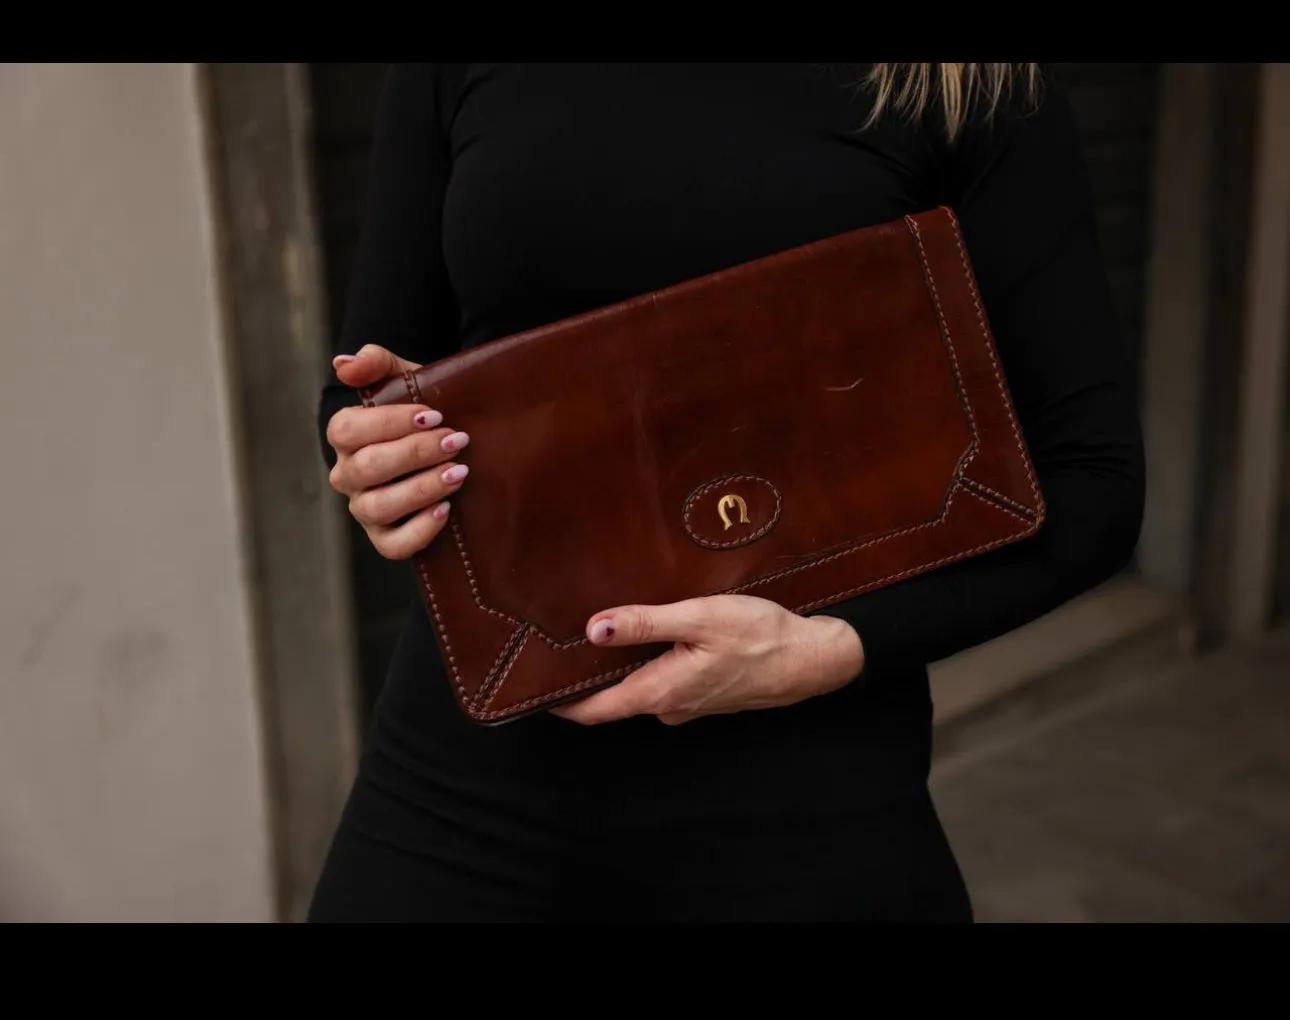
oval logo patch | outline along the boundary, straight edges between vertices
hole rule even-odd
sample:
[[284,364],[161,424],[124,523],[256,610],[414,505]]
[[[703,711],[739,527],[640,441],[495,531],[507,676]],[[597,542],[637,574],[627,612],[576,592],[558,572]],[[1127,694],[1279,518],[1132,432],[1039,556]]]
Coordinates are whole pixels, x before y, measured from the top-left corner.
[[683,511],[683,525],[690,538],[703,547],[713,549],[728,549],[746,545],[763,537],[772,530],[779,520],[782,509],[782,496],[773,484],[764,478],[749,474],[730,474],[705,483],[697,488],[687,497]]

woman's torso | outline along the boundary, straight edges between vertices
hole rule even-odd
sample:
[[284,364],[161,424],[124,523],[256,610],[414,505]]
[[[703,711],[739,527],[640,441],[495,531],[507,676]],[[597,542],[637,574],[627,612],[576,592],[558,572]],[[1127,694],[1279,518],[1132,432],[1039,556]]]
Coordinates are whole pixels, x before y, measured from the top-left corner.
[[[440,65],[426,111],[450,164],[442,199],[442,254],[461,329],[456,343],[470,346],[816,239],[924,209],[941,202],[942,161],[923,136],[895,125],[861,132],[869,101],[860,84],[865,65],[737,64]],[[588,729],[543,714],[491,729],[467,722],[453,702],[425,613],[414,604],[376,713],[370,768],[412,797],[436,791],[539,815],[575,805],[644,818],[851,810],[922,788],[928,767],[931,709],[925,672],[868,676],[864,683],[792,708],[706,719],[670,729],[650,717]],[[585,485],[584,479],[553,479],[552,484]]]

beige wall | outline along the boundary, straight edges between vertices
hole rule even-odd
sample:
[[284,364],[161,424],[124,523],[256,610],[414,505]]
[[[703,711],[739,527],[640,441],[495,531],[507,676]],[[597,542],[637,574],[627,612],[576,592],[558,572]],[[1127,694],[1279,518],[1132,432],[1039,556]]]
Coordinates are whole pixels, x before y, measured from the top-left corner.
[[192,65],[6,64],[0,68],[0,415],[4,441],[0,547],[0,919],[270,919],[272,912],[261,740],[212,255],[210,217]]

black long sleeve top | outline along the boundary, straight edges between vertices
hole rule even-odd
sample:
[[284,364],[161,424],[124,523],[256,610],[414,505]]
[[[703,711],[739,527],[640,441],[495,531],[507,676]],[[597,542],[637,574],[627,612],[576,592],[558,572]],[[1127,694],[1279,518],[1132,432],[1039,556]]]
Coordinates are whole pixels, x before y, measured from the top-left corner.
[[[1049,76],[1036,110],[1008,101],[991,121],[975,118],[955,146],[945,144],[934,121],[916,126],[893,116],[865,129],[870,97],[860,84],[865,65],[773,64],[427,64],[394,66],[378,112],[366,217],[337,354],[374,342],[420,364],[479,343],[816,239],[946,203],[959,215],[1008,381],[1048,506],[1047,523],[1034,539],[825,609],[856,627],[867,653],[866,681],[808,707],[750,713],[668,729],[652,720],[605,726],[612,740],[546,715],[478,733],[456,717],[424,614],[412,612],[377,715],[372,741],[379,752],[424,775],[507,778],[499,762],[546,754],[586,778],[586,755],[612,755],[622,784],[638,773],[659,804],[733,802],[775,808],[817,800],[820,784],[804,777],[826,767],[857,777],[853,783],[828,783],[823,806],[847,804],[924,773],[930,736],[925,665],[1033,620],[1124,568],[1138,539],[1145,477],[1134,386],[1100,255],[1093,207],[1072,110]],[[657,761],[663,745],[693,756],[720,745],[734,764],[708,770],[725,778],[660,780]],[[355,396],[336,382],[321,395],[319,426]]]

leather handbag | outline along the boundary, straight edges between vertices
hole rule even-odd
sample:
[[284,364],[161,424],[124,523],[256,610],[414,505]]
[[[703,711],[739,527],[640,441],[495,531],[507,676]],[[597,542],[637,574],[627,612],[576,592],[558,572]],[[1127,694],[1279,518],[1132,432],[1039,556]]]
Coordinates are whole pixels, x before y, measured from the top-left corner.
[[1046,512],[956,218],[942,207],[795,248],[473,348],[364,390],[366,406],[412,402],[438,409],[448,424],[471,434],[469,483],[455,496],[450,524],[413,563],[459,707],[478,723],[502,723],[613,684],[668,648],[664,645],[606,649],[585,640],[586,622],[598,611],[626,604],[658,604],[718,593],[754,594],[804,614],[1023,539],[1039,530]]

